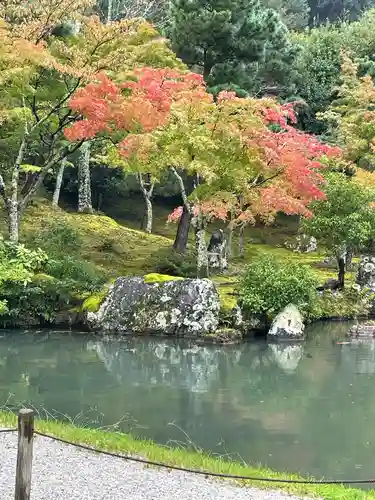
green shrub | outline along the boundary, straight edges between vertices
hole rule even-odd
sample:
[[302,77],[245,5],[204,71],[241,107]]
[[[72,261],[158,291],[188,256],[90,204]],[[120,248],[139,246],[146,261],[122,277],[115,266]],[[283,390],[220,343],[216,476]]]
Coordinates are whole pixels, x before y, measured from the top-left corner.
[[246,268],[240,283],[239,294],[240,302],[244,310],[252,315],[255,314],[265,315],[269,318],[273,317],[289,303],[293,303],[300,308],[301,312],[308,316],[318,297],[316,289],[318,282],[312,270],[309,266],[305,266],[294,263],[281,262],[269,255],[265,255],[255,260],[249,265]]
[[10,326],[15,325],[35,325],[45,322],[53,321],[55,313],[81,303],[83,294],[96,292],[101,289],[105,281],[104,277],[89,263],[79,260],[78,256],[71,255],[63,256],[63,248],[59,257],[56,253],[54,259],[48,259],[47,254],[40,249],[29,249],[23,245],[17,245],[0,239],[0,313],[3,325]]
[[70,255],[77,254],[82,246],[82,240],[78,231],[70,225],[61,220],[49,222],[43,230],[35,234],[30,240],[30,245],[33,247],[41,248],[46,251],[49,256],[51,257],[69,254]]
[[189,278],[193,278],[197,277],[196,258],[195,253],[189,252],[185,254],[181,254],[175,251],[171,248],[160,250],[153,255],[152,267],[155,273],[173,276],[177,276]]
[[364,316],[368,315],[373,297],[367,289],[362,289],[356,285],[350,285],[342,291],[333,291],[327,290],[322,293],[314,303],[309,313],[311,319],[345,318],[346,319],[354,318],[358,316]]
[[105,282],[105,278],[103,274],[97,271],[97,269],[89,262],[79,260],[71,256],[67,256],[59,259],[50,259],[47,263],[45,269],[47,274],[52,276],[58,279],[62,285],[64,284],[71,289],[72,293],[80,293],[84,291],[88,291],[93,292],[99,290]]

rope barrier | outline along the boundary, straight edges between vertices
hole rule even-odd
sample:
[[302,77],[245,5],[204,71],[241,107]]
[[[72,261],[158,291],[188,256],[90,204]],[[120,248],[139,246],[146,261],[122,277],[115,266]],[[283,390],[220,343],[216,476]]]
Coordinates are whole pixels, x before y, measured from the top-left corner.
[[205,471],[181,467],[131,456],[118,454],[103,450],[93,448],[89,446],[81,444],[73,443],[67,440],[49,435],[35,430],[35,434],[50,439],[82,449],[113,457],[144,464],[164,468],[200,475],[203,475],[207,477],[213,477],[238,480],[256,481],[274,483],[302,484],[321,485],[331,485],[336,484],[340,485],[351,484],[375,484],[375,479],[363,480],[325,480],[321,481],[315,480],[296,480],[286,479],[266,478],[250,476],[235,475]]
[[13,428],[11,429],[0,429],[0,433],[8,433],[15,432],[19,429]]

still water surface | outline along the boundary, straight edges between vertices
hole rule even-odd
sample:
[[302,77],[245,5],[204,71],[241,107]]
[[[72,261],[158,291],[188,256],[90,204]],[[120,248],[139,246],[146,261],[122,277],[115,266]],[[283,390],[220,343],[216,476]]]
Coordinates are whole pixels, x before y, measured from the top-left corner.
[[347,323],[331,323],[310,328],[308,342],[294,346],[276,345],[254,342],[236,346],[219,347],[211,346],[199,347],[191,343],[157,339],[130,338],[124,341],[102,341],[85,336],[48,332],[22,334],[17,331],[0,332],[0,403],[32,402],[36,407],[95,425],[110,425],[118,422],[122,430],[153,439],[160,443],[192,442],[205,449],[269,466],[280,471],[286,470],[328,478],[366,478],[374,475],[375,439],[375,341],[353,344],[339,344],[349,327]]

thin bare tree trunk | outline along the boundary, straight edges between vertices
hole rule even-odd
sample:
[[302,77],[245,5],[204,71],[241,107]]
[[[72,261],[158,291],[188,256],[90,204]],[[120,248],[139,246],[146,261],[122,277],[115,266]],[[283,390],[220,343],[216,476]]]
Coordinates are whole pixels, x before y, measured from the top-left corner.
[[27,128],[25,124],[25,133],[22,140],[15,163],[13,168],[10,186],[10,197],[7,197],[6,193],[5,184],[2,176],[0,176],[0,193],[4,200],[8,221],[9,238],[13,243],[18,243],[19,239],[20,206],[18,197],[19,195],[19,177],[20,169],[24,156],[26,148],[26,142]]
[[226,252],[226,256],[228,260],[233,257],[233,241],[234,221],[234,215],[232,212],[230,216],[230,221],[227,227],[227,239]]
[[351,269],[353,257],[353,251],[349,248],[347,248],[345,258],[345,265],[346,271],[349,271]]
[[181,195],[183,202],[183,211],[179,222],[177,231],[173,247],[174,250],[181,253],[185,253],[187,249],[188,239],[193,214],[192,213],[192,206],[188,199],[186,191],[183,180],[179,173],[177,171],[175,167],[170,167],[177,180],[180,188]]
[[145,200],[146,206],[146,223],[145,232],[149,234],[152,232],[153,214],[152,199],[155,183],[149,179],[148,189],[142,177],[142,174],[137,174],[137,175],[140,186],[141,191]]
[[79,148],[78,153],[77,168],[78,166],[78,213],[93,213],[91,194],[91,185],[90,162],[90,151],[91,149],[89,140]]
[[208,252],[206,240],[206,230],[203,217],[203,214],[199,211],[193,222],[195,229],[196,246],[197,254],[197,278],[207,278],[209,275],[209,269]]
[[110,23],[112,21],[113,5],[113,0],[106,0],[108,1],[107,18],[107,23]]
[[208,269],[208,258],[207,245],[205,236],[206,230],[202,227],[197,229],[196,233],[197,251],[197,278],[207,278],[209,274]]
[[58,208],[61,189],[63,178],[66,163],[66,159],[64,158],[60,163],[57,174],[55,188],[53,195],[52,202],[52,207],[54,208]]
[[244,230],[244,226],[242,226],[240,227],[239,236],[239,257],[242,258],[244,257],[245,249],[245,243]]

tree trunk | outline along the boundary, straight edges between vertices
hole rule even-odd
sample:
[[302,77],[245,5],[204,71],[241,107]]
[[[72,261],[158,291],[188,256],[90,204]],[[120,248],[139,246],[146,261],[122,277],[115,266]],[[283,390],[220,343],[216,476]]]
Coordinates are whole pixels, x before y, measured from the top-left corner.
[[113,0],[106,0],[108,1],[107,16],[107,24],[111,22],[112,20],[113,4]]
[[350,270],[352,263],[353,256],[353,252],[351,249],[347,248],[345,258],[345,270],[348,271]]
[[339,289],[342,290],[344,289],[345,277],[345,259],[343,256],[339,256],[338,258],[337,256],[338,268],[338,273]]
[[173,245],[173,249],[177,252],[181,253],[185,253],[187,249],[188,240],[191,222],[191,212],[184,204],[181,217],[179,221],[176,235],[175,240]]
[[91,195],[91,186],[90,163],[90,143],[91,142],[87,141],[79,148],[78,153],[78,213],[93,213]]
[[239,236],[239,240],[238,244],[239,248],[239,256],[240,258],[244,258],[245,248],[245,239],[244,230],[244,226],[242,226],[240,227]]
[[19,216],[18,203],[11,200],[8,206],[8,218],[9,238],[11,242],[18,243],[19,241]]
[[233,234],[234,228],[232,220],[228,225],[227,230],[227,239],[226,252],[226,256],[228,260],[232,258],[233,254]]
[[207,246],[205,236],[205,230],[201,225],[196,232],[197,257],[197,278],[207,278],[209,274],[208,271],[208,257]]
[[180,176],[175,167],[170,167],[177,180],[180,187],[181,196],[183,201],[183,210],[178,226],[176,237],[173,246],[174,250],[181,253],[185,253],[187,248],[189,232],[191,224],[193,219],[192,206],[188,199],[186,191],[182,177]]
[[26,148],[26,144],[27,128],[25,124],[25,134],[23,138],[20,146],[15,164],[13,168],[11,181],[11,185],[10,198],[6,200],[6,204],[8,219],[9,237],[12,242],[17,243],[19,242],[19,233],[20,211],[20,204],[18,198],[18,188],[20,168],[23,160]]
[[146,202],[146,225],[145,232],[149,234],[153,233],[152,232],[153,214],[152,202],[147,196],[145,200]]
[[[147,174],[147,184],[144,181],[141,173],[138,173],[137,175],[140,186],[141,191],[143,195],[146,205],[146,223],[145,232],[149,234],[152,232],[153,214],[152,199],[155,182],[152,182],[150,174]],[[145,186],[148,184],[148,188]]]
[[59,202],[60,193],[62,184],[65,167],[66,163],[66,159],[62,159],[60,163],[57,174],[55,188],[53,195],[52,203],[52,207],[54,208],[58,208]]

